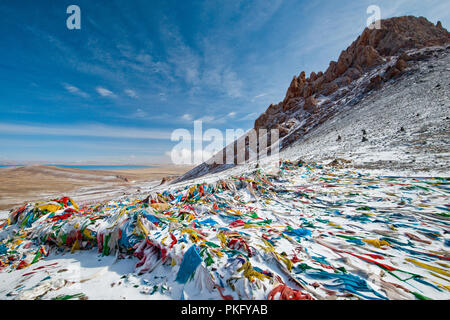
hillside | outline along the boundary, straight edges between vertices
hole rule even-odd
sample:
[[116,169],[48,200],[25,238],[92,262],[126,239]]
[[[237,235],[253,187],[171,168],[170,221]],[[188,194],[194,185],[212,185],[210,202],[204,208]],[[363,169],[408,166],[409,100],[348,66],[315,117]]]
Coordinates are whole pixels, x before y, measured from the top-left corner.
[[[255,122],[255,129],[279,129],[281,150],[293,147],[289,154],[307,158],[310,150],[316,161],[327,160],[334,156],[354,158],[351,153],[376,153],[380,156],[390,154],[399,165],[388,164],[387,168],[398,170],[408,169],[431,170],[444,168],[448,157],[448,125],[447,110],[449,106],[448,57],[450,46],[450,35],[439,22],[436,26],[424,19],[410,16],[381,20],[381,30],[366,30],[345,50],[341,53],[337,62],[333,61],[325,72],[313,73],[307,79],[304,72],[294,77],[283,101],[268,108]],[[209,173],[219,172],[234,166],[234,164],[203,163],[181,177],[176,182],[197,178]],[[375,158],[372,164],[364,160],[362,165],[372,168],[382,168]],[[429,154],[430,149],[436,157],[421,163],[421,154]],[[321,144],[320,152],[310,141]],[[418,162],[411,164],[416,153]],[[367,135],[361,145],[363,132]]]

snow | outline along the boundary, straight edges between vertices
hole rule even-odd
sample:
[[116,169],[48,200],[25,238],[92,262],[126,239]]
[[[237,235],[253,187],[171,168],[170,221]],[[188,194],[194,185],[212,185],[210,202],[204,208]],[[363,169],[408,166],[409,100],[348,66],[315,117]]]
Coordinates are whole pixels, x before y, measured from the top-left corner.
[[[221,244],[217,234],[219,226],[241,233],[253,252],[248,259],[252,266],[276,275],[291,287],[309,294],[316,299],[333,298],[323,289],[340,283],[335,280],[318,280],[316,271],[301,271],[299,262],[294,262],[292,271],[288,271],[282,259],[284,253],[290,260],[297,256],[301,262],[322,272],[333,272],[316,259],[322,259],[334,268],[344,268],[361,282],[365,291],[344,298],[375,298],[414,299],[413,291],[434,299],[450,299],[449,290],[438,290],[428,284],[436,283],[446,285],[438,273],[432,273],[405,259],[411,258],[448,271],[446,258],[437,258],[431,254],[449,257],[444,241],[449,239],[448,233],[449,219],[439,215],[448,203],[448,191],[439,179],[384,178],[357,171],[308,165],[299,166],[285,161],[281,175],[271,179],[272,186],[256,189],[238,180],[229,180],[231,190],[212,194],[193,204],[189,211],[196,216],[194,222],[211,218],[220,225],[198,225],[209,243]],[[151,271],[140,273],[137,267],[138,258],[116,251],[109,256],[102,256],[95,248],[73,253],[52,246],[49,256],[24,269],[0,273],[0,297],[4,299],[47,299],[82,293],[90,299],[201,299],[221,299],[218,291],[214,289],[214,283],[223,287],[223,295],[230,295],[237,299],[266,299],[271,290],[276,287],[275,277],[251,282],[239,270],[243,265],[233,254],[220,258],[211,252],[214,262],[209,267],[203,261],[192,279],[184,285],[175,281],[183,254],[193,243],[188,238],[187,243],[178,242],[168,253],[176,263],[163,263],[148,250]],[[104,210],[107,215],[91,228],[100,232],[115,222],[125,221],[118,208],[131,208],[136,201],[126,196],[107,204]],[[401,270],[393,272],[401,279],[407,279],[409,272],[423,276],[428,285],[414,280],[402,281],[376,265],[355,256],[369,257],[369,254],[380,256],[377,261]],[[143,219],[152,242],[164,247],[163,240],[169,229],[157,227]],[[233,168],[249,179],[258,181],[260,176],[270,179],[265,173],[272,168],[263,166],[261,174],[241,167]],[[361,240],[384,238],[401,243],[411,242],[413,246],[397,246],[395,242],[377,247]],[[287,227],[309,229],[311,237],[282,236]],[[0,239],[6,239],[19,229],[13,225],[0,232]],[[171,231],[178,240],[183,238],[181,232],[188,224],[184,223],[184,227],[172,225]],[[274,245],[276,254],[271,254],[261,237],[264,233]],[[45,216],[32,224],[33,232],[42,232],[40,225],[45,226]],[[229,204],[232,210],[211,211],[214,203]],[[229,227],[238,218],[248,222],[249,226]],[[409,292],[397,289],[387,289],[387,282],[404,286]],[[337,235],[356,237],[361,244],[354,244]],[[260,219],[250,219],[241,213],[255,212]],[[263,228],[252,224],[268,219],[272,220]],[[411,249],[420,252],[420,256],[408,254],[400,248]],[[425,236],[422,230],[440,235],[435,239]],[[412,233],[424,242],[409,239],[405,233]],[[208,177],[210,182],[224,177],[223,171],[220,175]],[[186,210],[183,205],[175,205],[170,211]],[[235,247],[245,255],[250,254],[243,248]],[[317,289],[310,285],[315,282],[322,284]],[[164,215],[153,212],[161,220]],[[222,253],[229,252],[223,247]]]
[[0,211],[0,221],[8,218],[9,212],[7,211]]

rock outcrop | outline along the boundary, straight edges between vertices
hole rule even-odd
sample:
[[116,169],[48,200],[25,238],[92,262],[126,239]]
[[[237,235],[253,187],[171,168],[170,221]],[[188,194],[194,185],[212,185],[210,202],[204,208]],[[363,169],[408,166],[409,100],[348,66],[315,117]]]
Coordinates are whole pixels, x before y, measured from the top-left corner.
[[311,113],[312,113],[317,110],[317,101],[312,95],[305,100],[304,109],[305,110]]
[[408,66],[407,62],[413,59],[404,52],[408,49],[430,47],[428,46],[444,45],[450,42],[450,34],[439,21],[436,26],[423,17],[406,16],[382,20],[380,29],[372,29],[366,28],[360,36],[345,50],[341,52],[337,61],[331,61],[327,70],[323,73],[312,72],[308,79],[303,71],[298,76],[294,76],[288,89],[284,100],[274,109],[273,105],[255,121],[255,129],[267,128],[266,129],[276,128],[280,122],[278,118],[282,112],[293,112],[303,104],[303,109],[311,113],[315,110],[317,96],[329,96],[344,88],[375,67],[387,62],[394,56],[399,56],[394,65],[388,67],[383,78],[378,77],[368,84],[367,89],[371,90],[381,86],[383,82],[398,77]]

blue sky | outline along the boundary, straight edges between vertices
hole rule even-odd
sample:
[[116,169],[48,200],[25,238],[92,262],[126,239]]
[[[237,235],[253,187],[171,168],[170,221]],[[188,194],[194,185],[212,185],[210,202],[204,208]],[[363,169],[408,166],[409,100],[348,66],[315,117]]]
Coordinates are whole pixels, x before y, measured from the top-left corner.
[[[249,130],[258,116],[271,104],[282,100],[294,74],[323,71],[365,28],[367,19],[366,8],[373,4],[380,6],[382,18],[403,15],[423,15],[435,24],[439,19],[447,29],[450,21],[450,7],[447,1],[438,0],[358,1],[305,1],[297,0],[245,1],[221,0],[196,1],[106,0],[57,0],[1,0],[0,5],[0,156],[0,161],[90,162],[153,163],[168,161],[167,153],[177,143],[170,141],[171,132],[178,128],[193,129],[193,121],[201,119],[205,128]],[[81,8],[81,30],[67,30],[67,6],[75,4]]]

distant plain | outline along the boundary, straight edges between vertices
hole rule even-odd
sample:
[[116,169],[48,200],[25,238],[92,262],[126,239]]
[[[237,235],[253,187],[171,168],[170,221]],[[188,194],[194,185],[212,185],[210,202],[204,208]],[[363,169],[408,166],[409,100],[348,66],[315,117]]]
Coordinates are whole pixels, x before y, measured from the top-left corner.
[[46,201],[53,197],[66,196],[79,197],[85,200],[103,198],[107,199],[109,195],[113,196],[126,190],[139,190],[140,185],[151,182],[158,186],[163,178],[169,178],[181,175],[193,167],[187,166],[163,165],[152,168],[108,170],[93,170],[37,165],[32,166],[8,167],[0,167],[0,210],[8,210],[28,202]]

